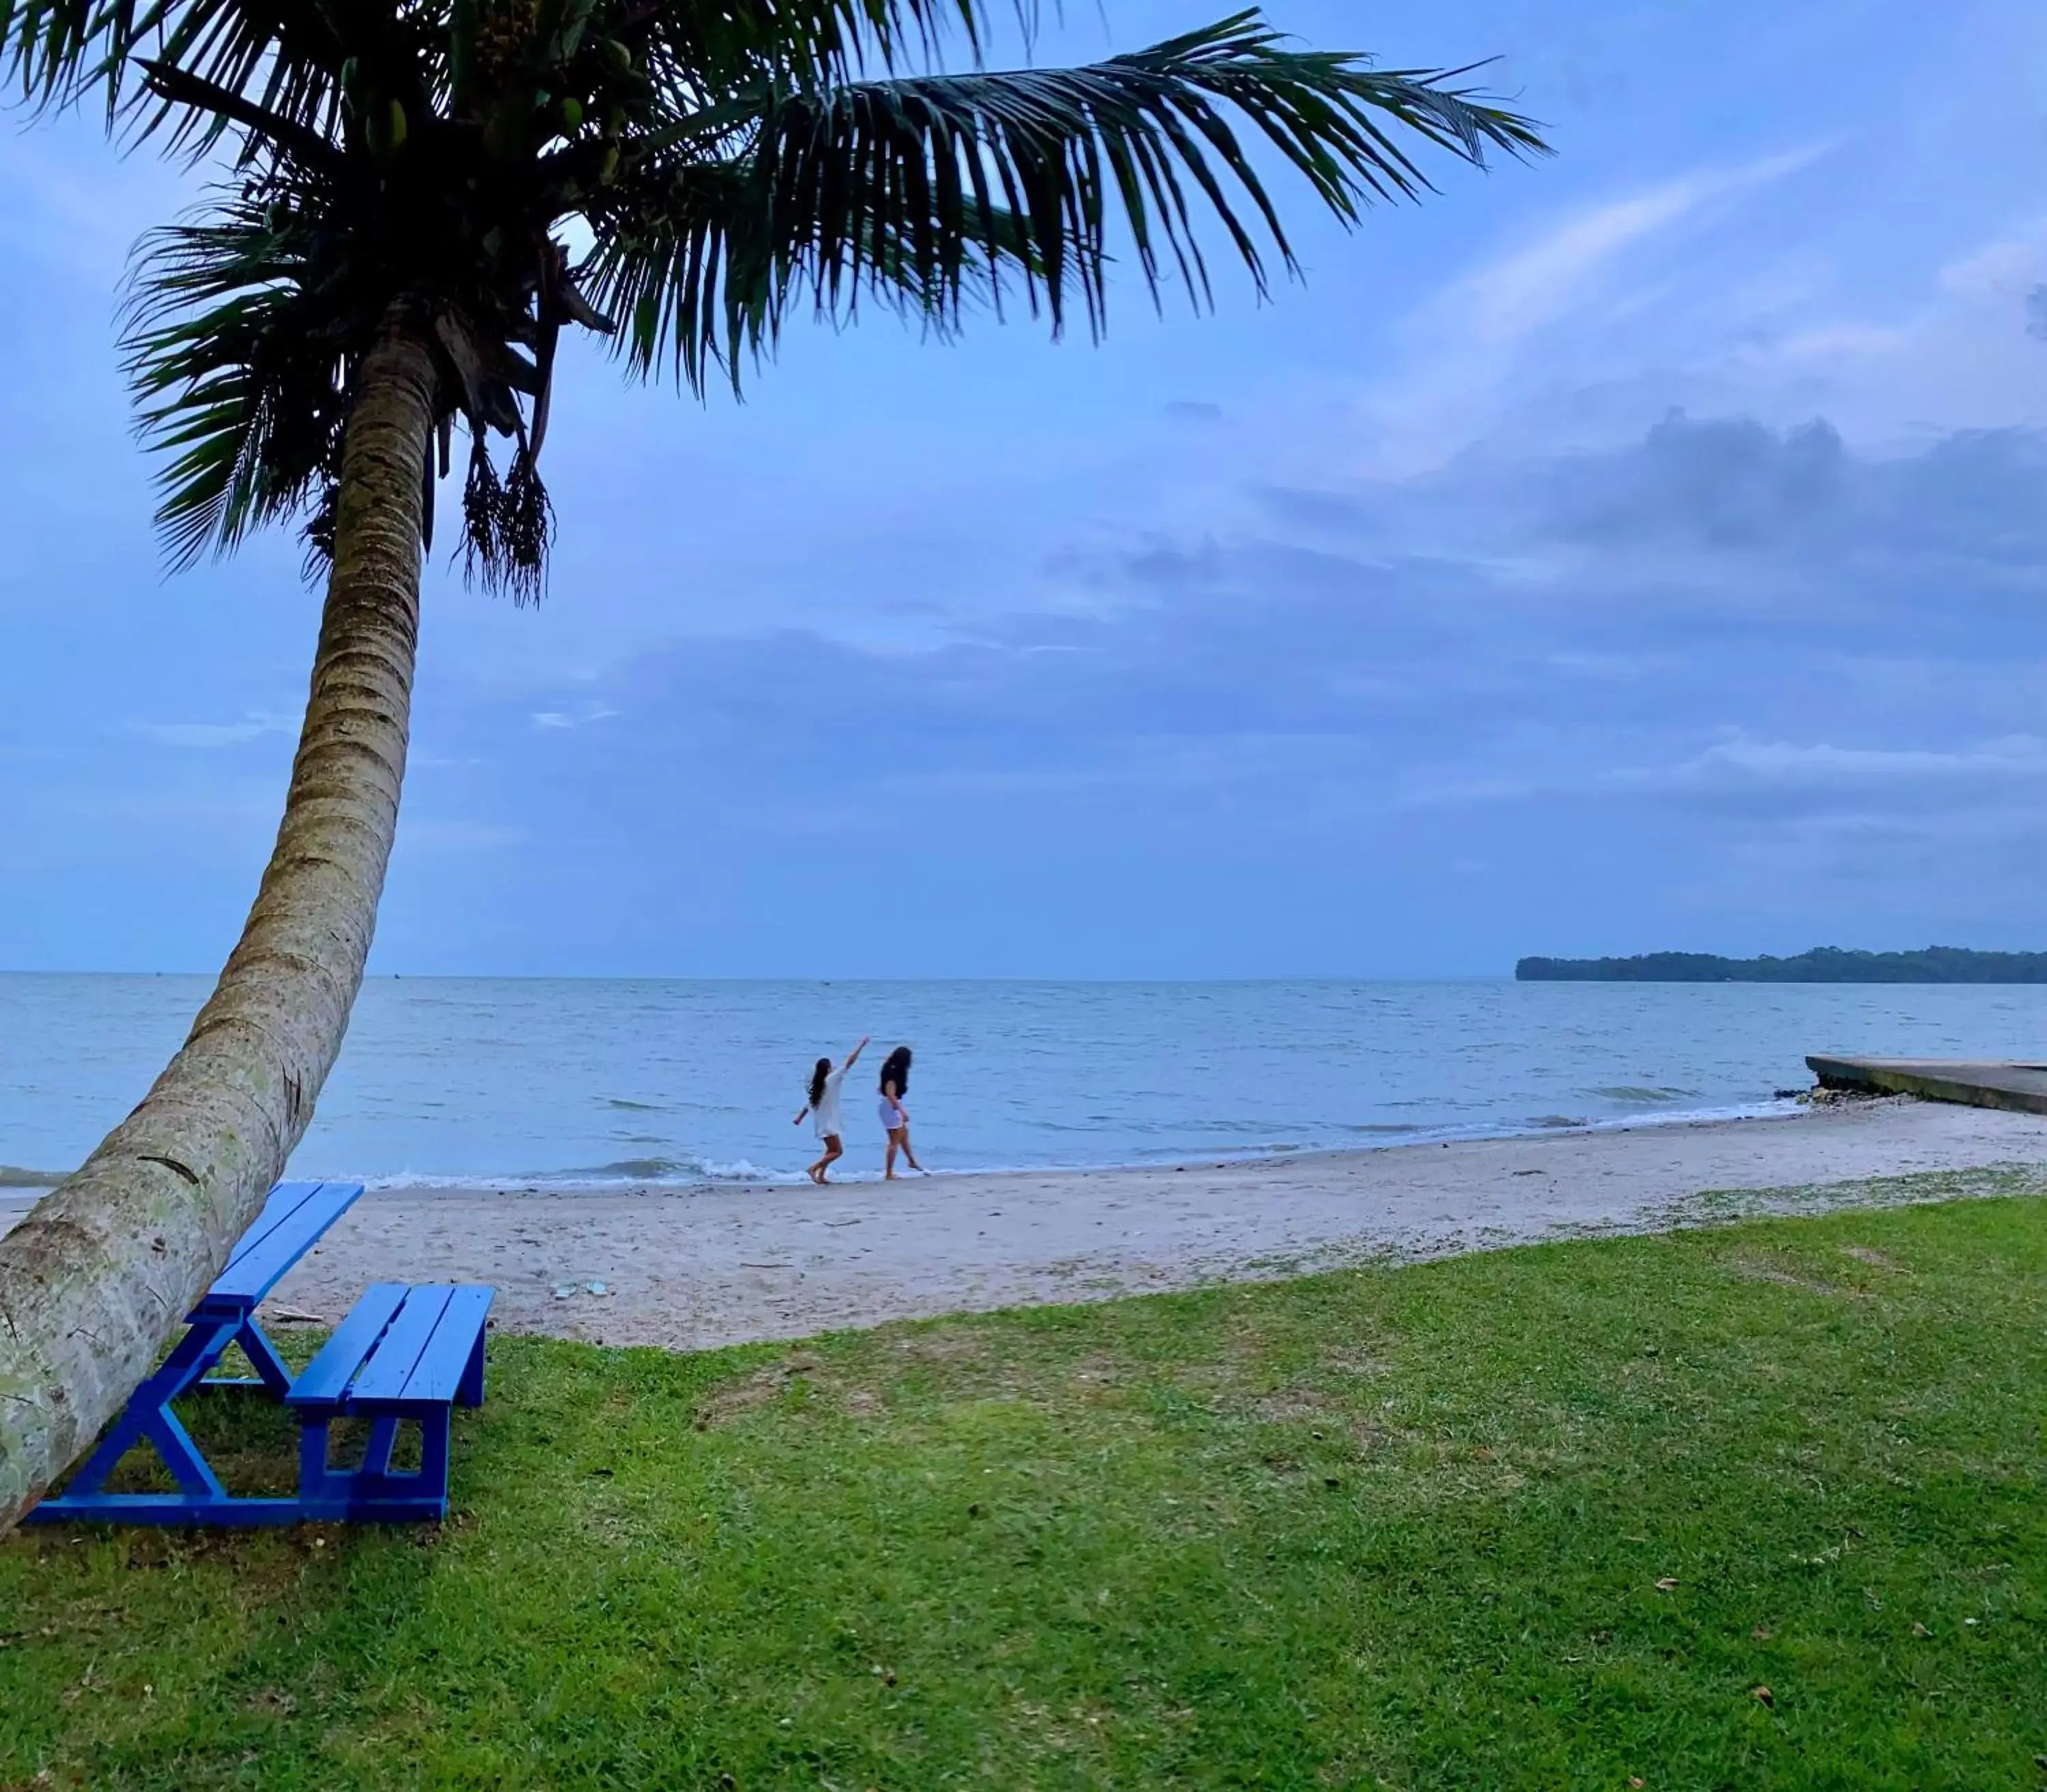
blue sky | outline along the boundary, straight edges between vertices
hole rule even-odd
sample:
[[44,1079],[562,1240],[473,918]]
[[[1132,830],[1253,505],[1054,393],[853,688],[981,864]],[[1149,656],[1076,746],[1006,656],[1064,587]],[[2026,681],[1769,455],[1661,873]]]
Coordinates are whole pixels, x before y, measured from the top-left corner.
[[[1126,281],[1101,349],[1014,321],[934,348],[890,320],[795,331],[742,404],[633,388],[589,354],[565,370],[547,457],[563,530],[547,605],[520,613],[430,571],[412,776],[373,968],[408,973],[1174,976],[1497,973],[1523,952],[1798,950],[1809,944],[2047,946],[2047,14],[2029,0],[1476,0],[1457,6],[1275,0],[1274,21],[1310,41],[1414,66],[1499,55],[1495,79],[1549,126],[1558,159],[1480,176],[1449,165],[1426,206],[1377,213],[1348,238],[1290,196],[1307,281],[1264,304],[1225,280],[1217,317],[1157,316]],[[10,543],[0,586],[0,969],[210,969],[237,931],[276,822],[317,613],[288,539],[167,580],[113,352],[113,304],[131,240],[193,195],[190,177],[110,152],[78,120],[1,135],[0,432]],[[1207,21],[1221,0],[1076,5],[1040,56],[1088,57]]]

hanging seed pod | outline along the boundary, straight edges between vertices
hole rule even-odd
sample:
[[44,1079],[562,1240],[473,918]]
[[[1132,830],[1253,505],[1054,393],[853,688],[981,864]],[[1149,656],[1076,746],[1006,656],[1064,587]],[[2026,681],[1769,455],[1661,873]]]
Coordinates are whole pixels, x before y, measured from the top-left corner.
[[338,513],[339,486],[330,482],[319,489],[312,514],[300,533],[306,548],[301,573],[306,583],[312,585],[325,579],[332,563]]
[[476,30],[477,60],[480,79],[490,91],[501,93],[516,82],[539,30],[538,0],[485,0]]

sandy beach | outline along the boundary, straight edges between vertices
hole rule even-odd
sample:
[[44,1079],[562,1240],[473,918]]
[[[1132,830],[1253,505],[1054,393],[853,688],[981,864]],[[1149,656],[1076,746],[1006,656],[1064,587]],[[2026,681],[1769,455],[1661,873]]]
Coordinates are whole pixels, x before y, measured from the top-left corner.
[[[372,1279],[484,1280],[497,1286],[496,1322],[505,1328],[613,1343],[698,1348],[958,1311],[1087,1299],[1302,1271],[1387,1254],[1418,1257],[1589,1232],[1654,1230],[1711,1216],[1708,1192],[1797,1188],[1872,1177],[2047,1162],[2047,1119],[1907,1099],[1818,1107],[1789,1116],[1159,1168],[949,1177],[833,1186],[486,1192],[399,1188],[368,1194],[278,1289],[272,1308],[335,1321]],[[0,1198],[0,1230],[28,1210],[27,1198]]]

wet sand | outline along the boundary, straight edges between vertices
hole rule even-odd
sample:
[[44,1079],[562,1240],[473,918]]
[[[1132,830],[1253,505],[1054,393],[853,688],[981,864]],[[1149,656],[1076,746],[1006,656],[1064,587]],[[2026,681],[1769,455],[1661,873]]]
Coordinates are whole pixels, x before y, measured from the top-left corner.
[[[841,1185],[536,1193],[397,1189],[368,1194],[281,1286],[270,1306],[335,1322],[373,1279],[489,1281],[500,1291],[493,1313],[500,1327],[608,1342],[696,1348],[972,1310],[1101,1299],[1226,1279],[1261,1279],[1384,1256],[1415,1258],[1562,1236],[1658,1229],[1709,1217],[1728,1205],[1701,1201],[1708,1192],[1794,1188],[1809,1191],[1776,1205],[1804,1211],[1828,1202],[1812,1186],[1917,1172],[2047,1163],[2047,1118],[1902,1099],[1844,1104],[1778,1117],[1338,1153],[1230,1164],[1190,1159],[1182,1167],[950,1177]],[[27,1198],[0,1197],[0,1230],[27,1209]]]

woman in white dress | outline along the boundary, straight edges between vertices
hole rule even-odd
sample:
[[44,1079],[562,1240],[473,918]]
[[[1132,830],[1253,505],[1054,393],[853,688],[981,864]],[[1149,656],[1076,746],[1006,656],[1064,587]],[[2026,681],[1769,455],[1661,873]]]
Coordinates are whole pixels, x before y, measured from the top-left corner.
[[808,1088],[807,1102],[792,1123],[799,1125],[807,1117],[812,1117],[815,1134],[823,1144],[822,1155],[806,1171],[812,1181],[822,1186],[827,1181],[827,1168],[843,1155],[841,1093],[844,1078],[869,1041],[865,1036],[836,1069],[829,1057],[817,1059]]

